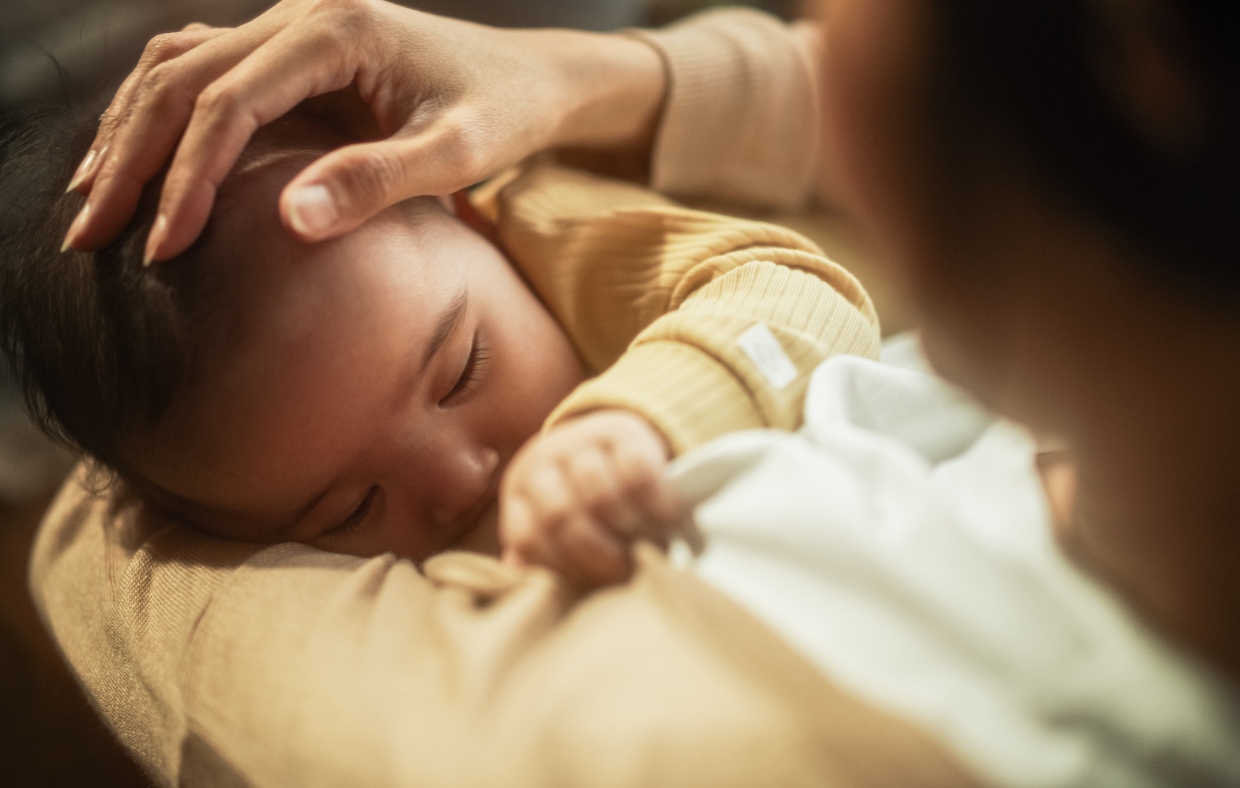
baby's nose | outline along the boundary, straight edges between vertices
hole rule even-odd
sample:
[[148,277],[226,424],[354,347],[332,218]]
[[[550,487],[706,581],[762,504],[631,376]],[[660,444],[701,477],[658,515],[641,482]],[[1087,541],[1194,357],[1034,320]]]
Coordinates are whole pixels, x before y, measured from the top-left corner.
[[487,446],[451,452],[451,456],[443,458],[444,466],[438,469],[442,472],[432,474],[433,484],[440,488],[428,490],[433,504],[430,510],[431,521],[437,526],[445,526],[468,514],[474,509],[483,509],[496,492],[500,459],[499,452]]

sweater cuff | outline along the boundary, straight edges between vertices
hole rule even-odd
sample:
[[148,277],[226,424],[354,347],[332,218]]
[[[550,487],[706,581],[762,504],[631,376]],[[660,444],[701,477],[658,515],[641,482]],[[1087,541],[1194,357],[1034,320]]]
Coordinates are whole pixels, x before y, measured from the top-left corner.
[[739,380],[725,365],[693,346],[677,341],[652,341],[633,346],[605,373],[579,386],[547,419],[543,429],[551,429],[566,420],[593,410],[621,408],[637,412],[663,434],[675,456],[728,432],[767,426],[755,404]]
[[652,154],[651,184],[654,189],[681,198],[709,198],[781,210],[797,210],[811,195],[816,170],[818,102],[811,58],[792,27],[767,14],[749,9],[726,9],[702,13],[660,31],[632,30],[625,32],[653,46],[665,61],[669,80],[668,98]]

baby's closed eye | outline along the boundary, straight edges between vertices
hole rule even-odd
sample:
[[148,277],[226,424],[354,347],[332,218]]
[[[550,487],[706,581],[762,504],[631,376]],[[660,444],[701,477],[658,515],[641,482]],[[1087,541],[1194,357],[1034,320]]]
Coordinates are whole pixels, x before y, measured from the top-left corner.
[[364,523],[371,511],[375,508],[375,504],[382,492],[381,488],[377,486],[371,486],[362,498],[347,517],[337,525],[322,534],[331,538],[341,538],[353,532]]
[[439,402],[442,407],[460,402],[476,389],[484,373],[486,364],[490,357],[489,350],[482,342],[480,335],[476,334],[472,343],[464,365],[453,387]]

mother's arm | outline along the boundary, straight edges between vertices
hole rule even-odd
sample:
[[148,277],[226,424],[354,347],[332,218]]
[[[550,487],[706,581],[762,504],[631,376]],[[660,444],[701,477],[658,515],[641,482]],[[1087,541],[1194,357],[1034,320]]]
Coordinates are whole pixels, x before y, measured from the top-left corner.
[[32,561],[32,586],[41,611],[90,697],[126,746],[161,785],[483,786],[961,786],[971,782],[924,734],[843,694],[750,615],[690,575],[671,570],[653,547],[641,553],[632,583],[576,602],[553,576],[540,569],[517,570],[480,555],[450,554],[431,560],[423,573],[391,556],[362,560],[295,545],[268,547],[222,542],[158,518],[120,495],[97,497],[85,491],[80,470],[59,495],[39,535]]
[[818,25],[809,21],[787,24],[753,9],[732,8],[705,12],[663,30],[629,32],[651,44],[659,52],[666,68],[668,90],[656,134],[650,138],[650,186],[678,198],[696,198],[745,204],[788,212],[801,207],[813,196],[819,163]]
[[114,100],[72,185],[90,197],[66,240],[77,249],[95,248],[110,240],[131,216],[142,186],[173,156],[147,254],[153,259],[169,258],[188,247],[206,222],[217,187],[256,128],[312,96],[352,88],[374,115],[373,141],[346,147],[320,159],[291,181],[281,196],[281,216],[292,232],[310,241],[340,235],[391,203],[419,194],[444,194],[474,183],[543,148],[578,147],[639,160],[653,159],[653,185],[674,194],[715,197],[787,208],[807,197],[814,171],[817,109],[812,51],[817,37],[810,25],[786,26],[769,16],[739,9],[707,14],[665,31],[605,35],[563,30],[500,30],[420,13],[377,0],[285,0],[248,24],[229,30],[192,29],[156,39]]

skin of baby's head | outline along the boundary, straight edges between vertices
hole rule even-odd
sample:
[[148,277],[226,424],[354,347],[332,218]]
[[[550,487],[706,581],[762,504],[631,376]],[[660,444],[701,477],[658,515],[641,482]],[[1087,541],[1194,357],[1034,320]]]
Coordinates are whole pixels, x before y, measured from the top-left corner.
[[[21,361],[36,353],[6,313],[6,344],[45,427],[107,464],[149,501],[216,535],[250,542],[296,541],[363,557],[390,551],[417,561],[454,547],[496,552],[496,487],[510,458],[585,374],[563,330],[498,250],[432,198],[414,198],[388,209],[344,237],[314,244],[298,242],[282,227],[276,210],[279,191],[299,170],[338,141],[308,118],[291,116],[261,131],[221,187],[208,230],[187,255],[132,274],[173,284],[169,307],[178,314],[145,330],[172,332],[159,372],[170,378],[154,407],[124,406],[125,392],[105,391],[96,419],[114,413],[112,433],[96,424],[76,430],[81,413],[59,414],[59,374]],[[117,264],[114,250],[89,260],[90,267]],[[124,341],[133,330],[104,331],[105,341]],[[140,369],[146,350],[119,366]],[[89,386],[78,385],[76,394],[90,397]]]

